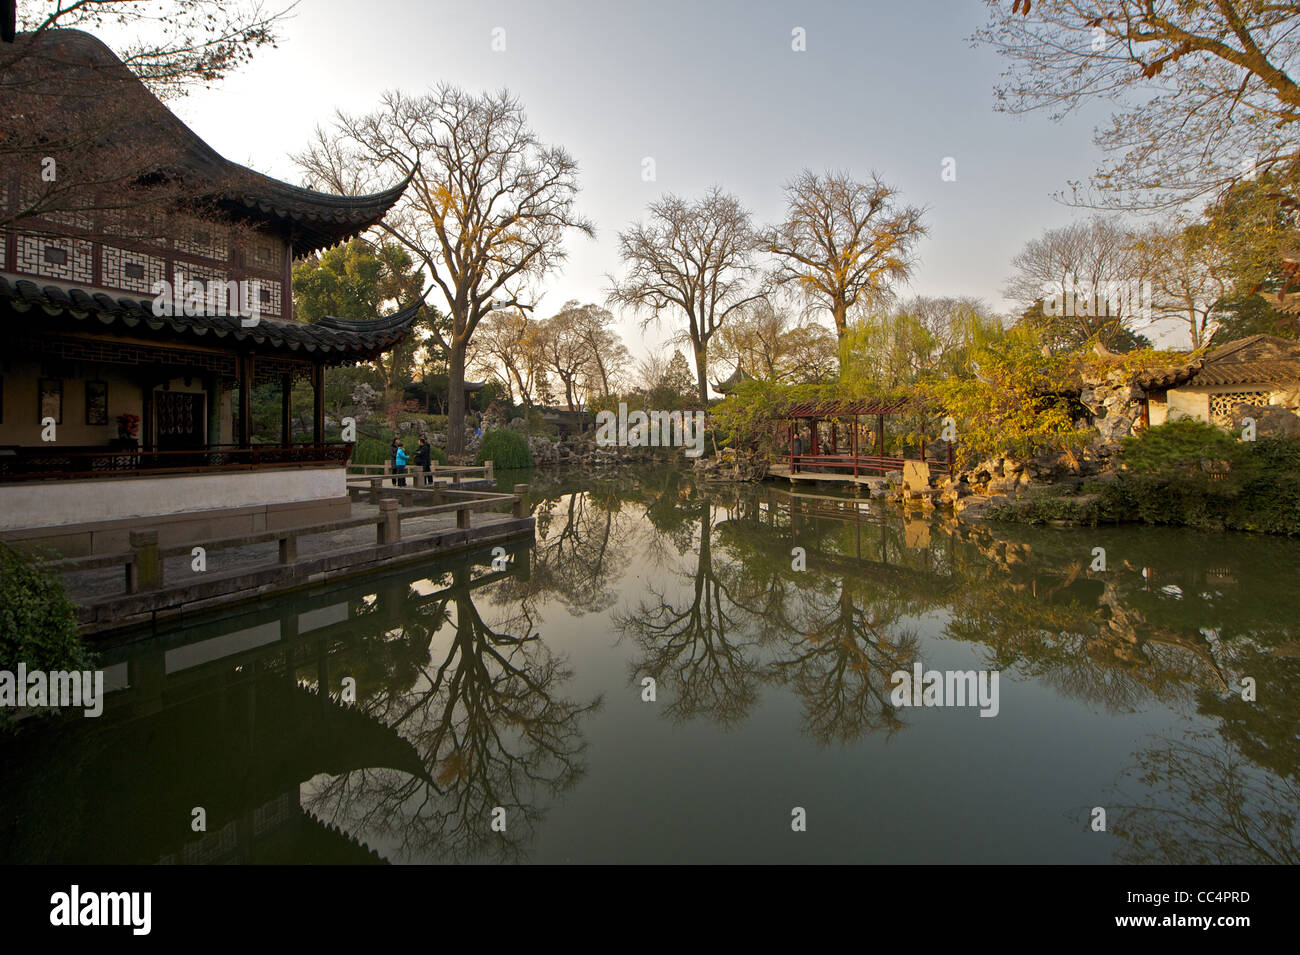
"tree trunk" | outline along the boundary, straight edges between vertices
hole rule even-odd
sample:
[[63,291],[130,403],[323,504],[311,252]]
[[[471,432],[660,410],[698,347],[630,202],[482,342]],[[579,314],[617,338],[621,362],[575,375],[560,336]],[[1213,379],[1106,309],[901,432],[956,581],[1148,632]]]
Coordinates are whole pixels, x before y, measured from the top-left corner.
[[448,419],[447,452],[449,456],[463,455],[465,448],[465,341],[453,338],[448,359]]
[[847,317],[847,304],[841,300],[834,303],[833,316],[838,340],[843,340],[846,333]]
[[697,367],[697,378],[701,407],[707,409],[708,405],[707,358],[707,343],[701,342],[695,342],[694,355]]

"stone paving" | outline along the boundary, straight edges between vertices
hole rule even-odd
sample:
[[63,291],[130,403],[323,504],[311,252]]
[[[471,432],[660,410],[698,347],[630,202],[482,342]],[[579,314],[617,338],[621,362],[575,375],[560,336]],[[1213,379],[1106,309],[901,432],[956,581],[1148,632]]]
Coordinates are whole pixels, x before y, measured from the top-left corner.
[[[238,570],[245,571],[264,566],[279,566],[278,541],[212,550],[205,553],[207,574]],[[353,547],[376,544],[375,523],[369,523],[358,527],[299,537],[297,547],[299,561]],[[123,567],[111,567],[63,575],[63,582],[73,600],[83,600],[122,594],[125,589]],[[401,520],[402,540],[408,540],[441,531],[457,529],[454,511]],[[164,565],[164,587],[191,582],[200,575],[193,570],[194,558],[188,554],[166,558]],[[511,520],[511,514],[489,511],[474,511],[471,518],[473,526],[484,526]],[[367,518],[377,521],[380,509],[375,505],[353,502],[352,519]],[[201,546],[203,541],[195,541],[195,546]]]

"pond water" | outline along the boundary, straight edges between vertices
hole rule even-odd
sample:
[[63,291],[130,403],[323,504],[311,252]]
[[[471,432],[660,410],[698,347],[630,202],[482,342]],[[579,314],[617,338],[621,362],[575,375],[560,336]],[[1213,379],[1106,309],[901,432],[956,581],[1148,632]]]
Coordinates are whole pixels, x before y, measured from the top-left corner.
[[[896,506],[775,486],[703,488],[666,469],[635,481],[531,475],[536,546],[432,562],[273,600],[104,648],[99,660],[111,688],[102,717],[27,718],[0,738],[0,858],[7,862],[1007,862],[1297,862],[1300,750],[1299,541],[1157,528],[1025,528],[907,517]],[[985,671],[986,705],[901,705],[895,674]]]

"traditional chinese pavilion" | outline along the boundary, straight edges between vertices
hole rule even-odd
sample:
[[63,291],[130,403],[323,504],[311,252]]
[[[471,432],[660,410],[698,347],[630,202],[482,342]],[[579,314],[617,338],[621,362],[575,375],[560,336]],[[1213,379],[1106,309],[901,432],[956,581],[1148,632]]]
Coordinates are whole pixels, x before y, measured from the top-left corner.
[[[885,453],[885,418],[914,409],[915,402],[908,399],[888,400],[818,401],[797,403],[773,415],[777,447],[784,446],[785,452],[771,463],[770,474],[795,480],[832,479],[863,483],[868,476],[885,474],[902,468],[907,459],[904,455],[890,456]],[[938,473],[950,473],[952,469],[952,443],[943,442],[947,461],[928,460],[926,442],[921,439],[918,461],[928,461],[930,469]],[[862,454],[864,424],[867,439],[874,445],[874,453]],[[874,417],[874,428],[868,425]]]
[[[419,302],[392,316],[357,322],[328,317],[312,324],[294,321],[290,274],[294,259],[348,240],[382,219],[406,186],[364,196],[333,196],[270,178],[222,158],[157,100],[98,39],[78,31],[51,31],[29,40],[46,52],[47,71],[95,71],[118,82],[113,95],[130,95],[133,126],[122,137],[149,135],[169,143],[167,167],[156,174],[182,186],[193,201],[176,201],[145,230],[123,209],[45,215],[13,222],[0,231],[0,530],[48,528],[67,554],[98,546],[93,534],[150,519],[155,523],[222,522],[225,528],[259,530],[347,514],[345,467],[352,445],[327,438],[324,417],[324,368],[373,360],[408,336]],[[155,315],[153,288],[162,279],[176,285],[242,282],[257,289],[256,322],[235,314]],[[281,397],[280,430],[275,443],[253,443],[250,390],[264,382],[278,385]],[[292,441],[290,393],[295,382],[309,381],[315,394],[310,441]],[[30,193],[32,169],[0,169],[0,215]]]

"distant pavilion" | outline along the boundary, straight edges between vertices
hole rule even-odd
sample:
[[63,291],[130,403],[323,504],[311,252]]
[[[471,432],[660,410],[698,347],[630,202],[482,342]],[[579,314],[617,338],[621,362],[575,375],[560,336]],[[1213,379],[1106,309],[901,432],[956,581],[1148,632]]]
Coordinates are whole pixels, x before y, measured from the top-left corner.
[[[854,401],[827,401],[800,403],[787,408],[772,417],[778,436],[783,432],[787,451],[784,461],[774,461],[769,473],[795,480],[820,475],[832,480],[846,480],[858,483],[869,476],[901,470],[907,457],[885,455],[884,429],[886,416],[898,414],[911,408],[913,403],[910,399],[877,400],[865,399]],[[864,420],[874,418],[876,423],[870,433],[874,453],[863,454],[860,445]],[[934,473],[950,473],[952,469],[952,445],[948,443],[946,462],[927,462]],[[795,439],[806,430],[809,435],[807,445],[795,454]],[[919,449],[919,460],[926,461],[926,445],[923,439]],[[841,448],[840,433],[845,432],[846,444]]]

